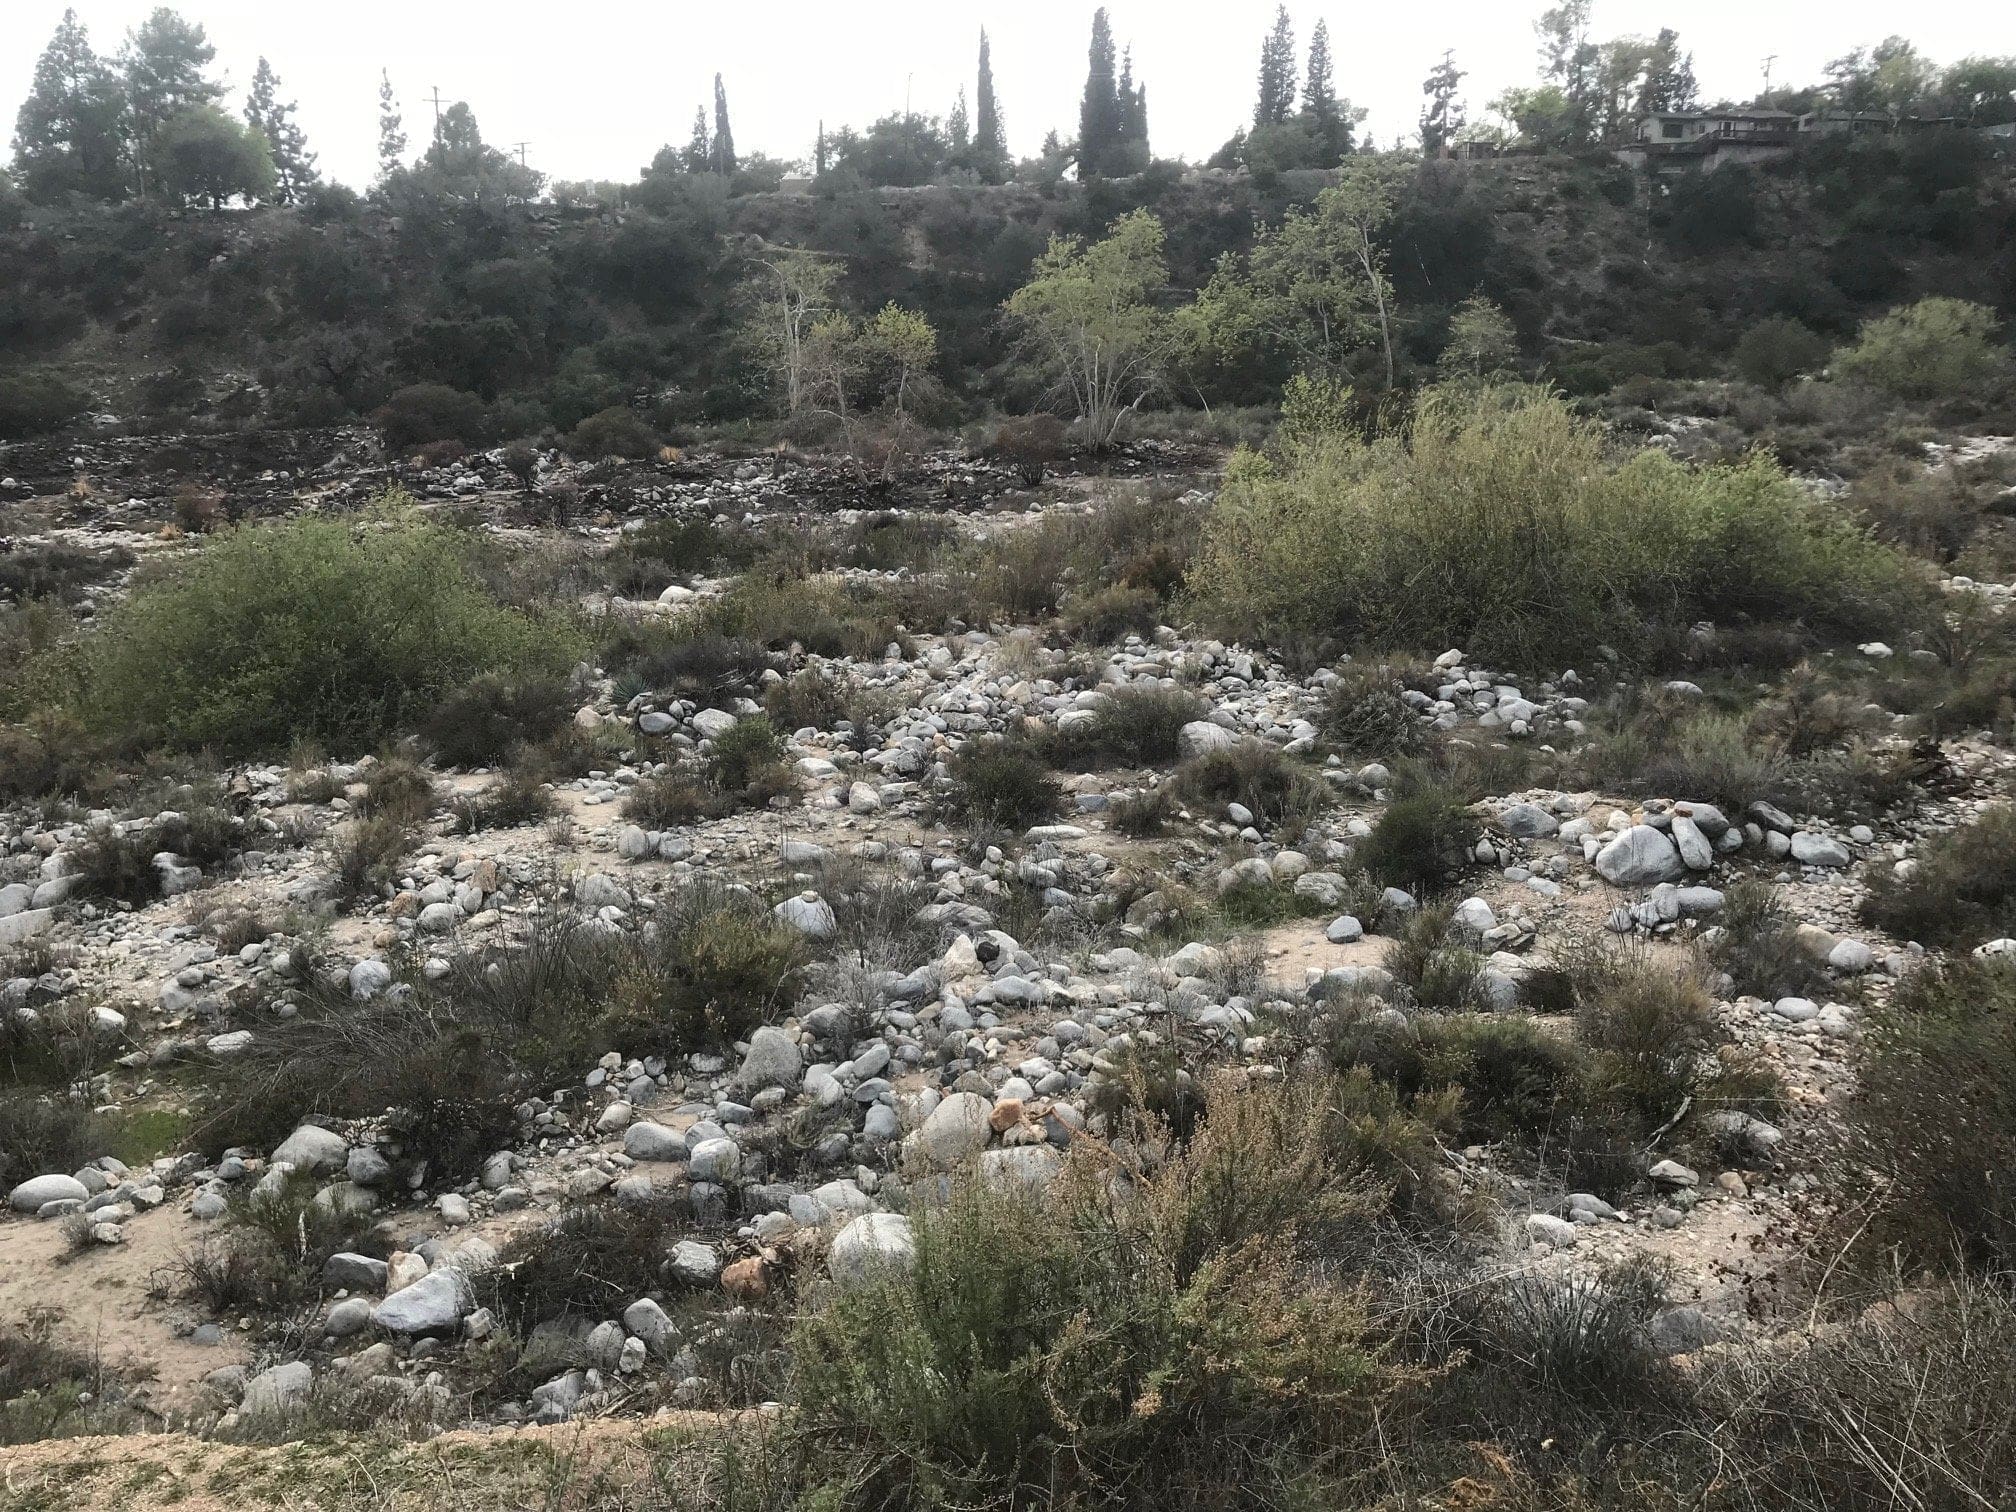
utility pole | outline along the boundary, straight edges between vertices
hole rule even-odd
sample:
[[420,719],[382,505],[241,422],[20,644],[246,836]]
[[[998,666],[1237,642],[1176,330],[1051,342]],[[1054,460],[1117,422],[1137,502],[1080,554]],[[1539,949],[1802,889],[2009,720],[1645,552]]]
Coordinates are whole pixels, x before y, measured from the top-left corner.
[[1768,96],[1771,85],[1772,70],[1778,55],[1768,55],[1762,60],[1763,76],[1763,92]]
[[440,124],[442,97],[437,84],[433,85],[431,99],[434,111],[434,139],[438,142],[440,138]]
[[531,143],[522,141],[512,145],[517,154],[522,169],[526,166],[526,149]]

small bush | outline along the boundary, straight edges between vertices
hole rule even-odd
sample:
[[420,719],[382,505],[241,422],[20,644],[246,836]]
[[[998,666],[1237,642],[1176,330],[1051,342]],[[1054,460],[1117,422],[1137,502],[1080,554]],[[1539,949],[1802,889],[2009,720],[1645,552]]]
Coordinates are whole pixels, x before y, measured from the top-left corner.
[[418,825],[434,812],[437,796],[433,777],[425,768],[407,758],[392,756],[375,762],[366,777],[365,791],[358,806],[359,811],[367,820],[388,820],[407,827]]
[[993,455],[1012,466],[1025,486],[1033,489],[1043,482],[1047,468],[1065,456],[1068,440],[1067,430],[1061,419],[1047,412],[1005,420],[997,429],[990,449]]
[[692,824],[710,815],[713,798],[695,778],[683,772],[676,771],[653,776],[632,786],[626,795],[622,807],[624,817],[649,830],[668,830]]
[[541,742],[563,726],[575,706],[566,684],[558,678],[512,679],[486,675],[441,698],[419,726],[420,737],[443,765],[467,768],[495,764],[521,746]]
[[2016,966],[1998,959],[1969,959],[1922,969],[1903,984],[1891,1004],[1869,1015],[1865,1056],[1848,1116],[1861,1137],[1864,1157],[1889,1175],[1889,1218],[1883,1238],[1902,1249],[1910,1266],[1958,1261],[2004,1278],[2016,1271]]
[[807,727],[831,733],[846,724],[859,742],[888,717],[891,703],[846,674],[808,668],[768,687],[762,700],[767,714],[778,730],[794,732]]
[[708,760],[711,780],[719,791],[738,794],[745,793],[759,782],[774,783],[777,769],[783,766],[785,754],[783,738],[765,715],[752,715],[740,718],[719,736],[711,739]]
[[1910,866],[1891,866],[1874,872],[1861,914],[1871,924],[1900,939],[1954,949],[1970,948],[1993,938],[2016,934],[2016,805],[1998,805],[1985,810],[1975,822],[1926,839]]
[[1041,758],[1025,746],[1005,739],[971,740],[953,756],[948,766],[947,807],[971,823],[1019,831],[1057,816],[1063,805],[1063,791]]
[[[107,1127],[87,1102],[61,1093],[30,1090],[0,1090],[0,1186],[10,1190],[21,1181],[53,1171],[71,1172],[106,1153]],[[0,1070],[8,1082],[44,1079],[19,1053],[24,1047],[9,1043]]]
[[1386,970],[1407,990],[1415,1006],[1428,1011],[1446,1013],[1482,1011],[1489,1006],[1481,976],[1485,960],[1468,942],[1451,937],[1451,908],[1431,905],[1415,910],[1404,918],[1382,958]]
[[1093,768],[1108,766],[1152,766],[1173,762],[1179,755],[1179,736],[1184,725],[1205,719],[1210,711],[1203,701],[1181,689],[1135,685],[1109,691],[1094,708],[1092,718],[1069,729],[1060,729],[1052,740],[1050,753],[1058,765]]
[[622,685],[710,704],[751,692],[774,659],[764,645],[754,641],[715,634],[671,635],[624,631],[603,645],[602,657]]
[[574,637],[565,626],[506,608],[489,597],[468,573],[464,546],[453,533],[402,510],[388,509],[360,522],[309,517],[230,530],[164,578],[150,583],[113,611],[82,649],[77,708],[85,722],[230,754],[285,750],[296,739],[313,739],[339,750],[368,746],[418,722],[437,700],[484,674],[523,675],[560,671],[575,659]]
[[625,407],[615,406],[592,414],[582,420],[566,438],[566,449],[573,456],[584,459],[616,458],[641,459],[656,455],[662,444],[660,437],[639,417]]
[[1710,965],[1729,975],[1737,993],[1773,1000],[1788,996],[1808,996],[1825,991],[1832,983],[1824,967],[1800,942],[1795,925],[1766,883],[1744,879],[1726,890],[1723,908],[1705,942]]
[[488,428],[488,412],[480,396],[439,384],[416,384],[396,391],[371,417],[389,447],[401,450],[431,442],[448,441],[471,443],[483,440]]
[[413,846],[415,836],[407,824],[394,817],[382,816],[355,821],[338,841],[333,850],[334,884],[338,901],[351,905],[383,895],[398,877],[400,863]]
[[1855,344],[1835,356],[1834,371],[1841,376],[1907,399],[1942,401],[1978,397],[2004,377],[2009,363],[1996,340],[1997,318],[1992,308],[1936,295],[1899,308],[1864,324]]
[[1449,885],[1471,865],[1480,824],[1455,792],[1439,786],[1397,797],[1386,805],[1373,824],[1372,833],[1359,843],[1354,854],[1367,871],[1382,884],[1399,887],[1418,896],[1438,891]]
[[10,440],[31,438],[60,430],[83,412],[91,400],[89,394],[47,371],[31,369],[0,374],[0,436]]
[[515,768],[502,775],[496,783],[476,794],[458,798],[451,807],[464,834],[491,829],[516,827],[550,818],[558,809],[554,797],[537,771],[529,768]]
[[802,1321],[794,1345],[804,1432],[821,1478],[865,1505],[1007,1505],[1032,1486],[1057,1503],[1223,1505],[1250,1498],[1257,1467],[1245,1446],[1264,1444],[1269,1484],[1297,1483],[1333,1461],[1383,1390],[1355,1297],[1308,1272],[1297,1237],[1365,1221],[1380,1205],[1369,1173],[1351,1160],[1327,1086],[1318,1083],[1246,1093],[1213,1093],[1199,1130],[1161,1170],[1139,1173],[1131,1200],[1104,1202],[1090,1183],[1059,1214],[1036,1213],[1027,1200],[973,1189],[955,1192],[949,1207],[916,1217],[915,1267],[839,1294]]
[[779,923],[757,901],[697,890],[680,898],[648,939],[623,964],[614,982],[611,1030],[622,1044],[659,1049],[730,1045],[780,1015],[795,1000],[810,955],[804,938],[797,930]]
[[1795,319],[1781,316],[1767,319],[1748,329],[1740,339],[1733,356],[1737,373],[1760,388],[1778,390],[1793,379],[1823,368],[1831,350],[1827,340]]
[[1092,645],[1111,645],[1131,636],[1151,636],[1159,622],[1162,600],[1153,589],[1118,583],[1085,593],[1072,594],[1062,605],[1060,627],[1071,642]]
[[1913,461],[1894,459],[1856,478],[1844,501],[1868,525],[1877,538],[1943,563],[1950,563],[1970,546],[1980,530],[1986,510],[1967,479],[1952,467],[1930,470]]
[[1284,838],[1297,837],[1329,801],[1326,793],[1306,771],[1269,742],[1249,738],[1192,758],[1178,767],[1171,780],[1172,796],[1188,801],[1221,806],[1237,802],[1252,812],[1258,824],[1280,831]]
[[1417,755],[1427,747],[1427,729],[1420,715],[1404,698],[1405,684],[1389,667],[1352,664],[1345,667],[1328,690],[1322,722],[1324,732],[1353,755],[1382,760]]

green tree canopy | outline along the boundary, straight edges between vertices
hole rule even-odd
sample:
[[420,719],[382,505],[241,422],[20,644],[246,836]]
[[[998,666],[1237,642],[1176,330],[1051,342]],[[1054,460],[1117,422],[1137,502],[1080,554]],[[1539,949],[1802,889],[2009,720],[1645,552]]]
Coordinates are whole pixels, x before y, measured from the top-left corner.
[[126,101],[120,80],[91,48],[87,32],[73,10],[67,10],[52,39],[37,61],[29,94],[18,111],[13,147],[23,193],[33,200],[51,201],[73,193],[107,201],[122,197],[126,187],[121,155],[121,123]]

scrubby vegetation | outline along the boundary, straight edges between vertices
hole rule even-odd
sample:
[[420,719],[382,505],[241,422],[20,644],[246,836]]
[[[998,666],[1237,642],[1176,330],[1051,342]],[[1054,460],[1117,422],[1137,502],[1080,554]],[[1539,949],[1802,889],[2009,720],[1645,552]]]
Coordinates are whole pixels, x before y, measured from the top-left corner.
[[1911,566],[1807,502],[1779,469],[1764,459],[1694,470],[1652,451],[1613,460],[1601,429],[1541,391],[1501,388],[1428,395],[1404,432],[1322,435],[1275,463],[1254,457],[1236,464],[1207,527],[1197,574],[1198,610],[1235,633],[1269,636],[1322,635],[1385,646],[1462,645],[1521,666],[1592,656],[1604,644],[1647,658],[1664,627],[1698,620],[1796,625],[1821,640],[1887,633],[1912,617],[1922,590]]
[[164,579],[144,587],[77,647],[75,708],[100,733],[234,753],[282,751],[303,736],[342,750],[366,747],[416,725],[440,699],[485,673],[510,676],[562,670],[574,642],[566,624],[533,617],[490,599],[464,567],[465,552],[453,533],[401,510],[395,499],[371,515],[352,521],[311,518],[246,527],[216,537]]

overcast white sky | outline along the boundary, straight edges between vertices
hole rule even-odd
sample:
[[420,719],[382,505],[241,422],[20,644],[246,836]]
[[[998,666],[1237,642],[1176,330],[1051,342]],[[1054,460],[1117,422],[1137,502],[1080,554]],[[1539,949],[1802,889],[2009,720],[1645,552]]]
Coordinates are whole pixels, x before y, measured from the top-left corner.
[[[860,124],[905,106],[942,115],[962,82],[970,91],[978,29],[988,27],[1012,152],[1032,154],[1049,128],[1074,132],[1092,5],[1088,0],[878,0],[741,0],[734,4],[615,0],[346,0],[342,5],[265,0],[188,0],[175,8],[206,26],[236,102],[262,52],[271,60],[328,175],[361,187],[374,173],[377,74],[389,67],[416,151],[427,139],[431,90],[471,103],[487,140],[500,147],[527,140],[530,164],[558,178],[633,178],[661,142],[683,142],[715,71],[724,73],[738,148],[806,159],[818,125]],[[1713,0],[1596,0],[1594,31],[1598,38],[1675,26],[1693,50],[1704,96],[1748,97],[1759,85],[1761,59],[1775,52],[1777,80],[1814,80],[1826,60],[1900,30],[1940,63],[1971,53],[2016,54],[2016,7],[2002,0]],[[1474,117],[1502,87],[1530,81],[1536,59],[1530,25],[1543,0],[1464,0],[1380,6],[1305,1],[1291,5],[1300,45],[1320,16],[1331,26],[1339,92],[1371,110],[1369,125],[1382,142],[1415,129],[1422,77],[1446,47],[1455,47]],[[1276,0],[1124,0],[1110,7],[1118,39],[1133,46],[1137,76],[1148,85],[1152,144],[1159,155],[1200,159],[1213,151],[1250,112],[1259,44]],[[64,6],[61,0],[0,0],[0,118],[8,127]],[[109,55],[155,0],[74,0],[98,50]]]

